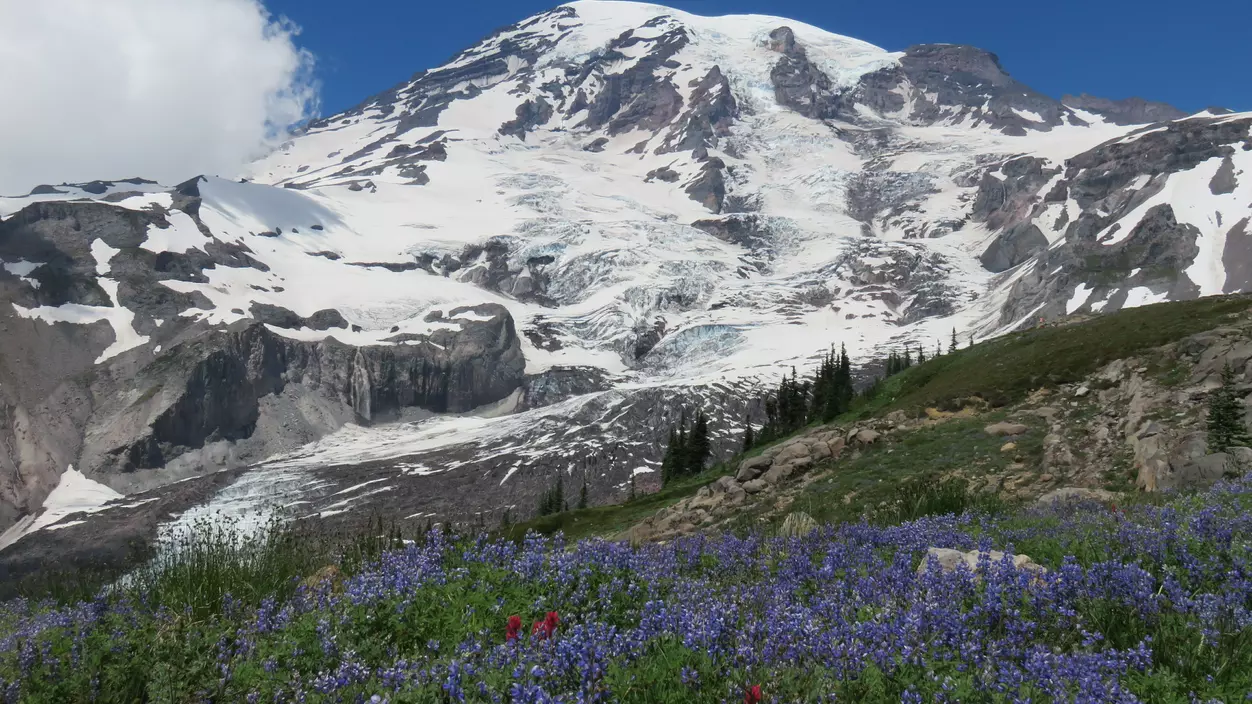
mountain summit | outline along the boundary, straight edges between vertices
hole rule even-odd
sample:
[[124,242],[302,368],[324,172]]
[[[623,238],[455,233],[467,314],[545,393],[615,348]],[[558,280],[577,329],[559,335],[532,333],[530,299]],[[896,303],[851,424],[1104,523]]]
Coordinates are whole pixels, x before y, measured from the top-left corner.
[[370,509],[408,520],[499,521],[506,508],[525,516],[557,475],[588,486],[592,503],[614,501],[631,481],[653,482],[665,435],[684,406],[708,409],[716,452],[733,448],[744,417],[762,412],[750,399],[782,369],[809,364],[836,343],[860,360],[903,346],[932,348],[957,328],[962,339],[992,337],[1044,319],[1252,289],[1252,114],[1182,113],[1161,103],[1041,95],[1013,78],[994,54],[973,47],[935,44],[893,52],[790,20],[765,16],[703,17],[654,5],[587,1],[564,5],[497,32],[446,63],[340,114],[316,122],[239,176],[193,178],[172,188],[139,180],[42,187],[0,202],[0,515],[1,545],[39,545],[28,532],[71,465],[76,486],[95,483],[131,497],[102,506],[83,526],[39,534],[59,545],[112,545],[177,516],[290,504],[302,515],[336,521]]

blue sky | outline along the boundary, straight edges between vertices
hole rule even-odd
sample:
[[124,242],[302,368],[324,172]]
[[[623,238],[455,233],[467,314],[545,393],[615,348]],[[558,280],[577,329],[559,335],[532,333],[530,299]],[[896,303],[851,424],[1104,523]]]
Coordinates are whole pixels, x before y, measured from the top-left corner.
[[[1136,96],[1169,102],[1190,112],[1215,105],[1252,111],[1252,43],[1247,39],[1252,20],[1252,3],[1247,0],[1211,0],[1191,3],[1159,0],[1039,0],[1019,3],[1008,0],[912,0],[843,2],[839,0],[670,0],[669,6],[704,15],[755,13],[793,18],[896,51],[914,43],[968,43],[997,53],[1006,69],[1020,80],[1049,95],[1086,92],[1112,98]],[[333,114],[404,80],[418,70],[437,66],[495,29],[560,3],[549,0],[376,0],[354,3],[337,0],[266,0],[272,13],[286,15],[304,28],[298,42],[317,56],[324,114]]]

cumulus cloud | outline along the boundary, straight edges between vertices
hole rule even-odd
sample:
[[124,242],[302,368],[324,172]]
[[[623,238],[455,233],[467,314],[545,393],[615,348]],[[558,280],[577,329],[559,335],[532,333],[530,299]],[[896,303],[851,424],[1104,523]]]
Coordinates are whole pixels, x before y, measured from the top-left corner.
[[203,172],[233,176],[246,161],[261,154],[284,137],[290,126],[310,116],[316,107],[316,85],[311,78],[312,56],[295,45],[296,26],[271,16],[257,0],[0,0],[0,194],[27,193],[34,185],[141,177],[172,184]]

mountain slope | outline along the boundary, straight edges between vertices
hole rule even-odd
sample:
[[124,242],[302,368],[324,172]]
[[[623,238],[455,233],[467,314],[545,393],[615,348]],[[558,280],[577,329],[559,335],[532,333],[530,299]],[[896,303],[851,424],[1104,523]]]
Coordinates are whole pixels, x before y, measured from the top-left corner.
[[[312,124],[282,149],[250,166],[243,182],[206,176],[169,189],[139,180],[38,188],[28,196],[0,199],[0,329],[10,341],[0,353],[0,447],[0,529],[36,512],[68,466],[118,492],[161,491],[171,482],[268,460],[218,493],[206,507],[240,510],[296,501],[300,514],[338,520],[375,508],[401,518],[497,521],[507,506],[524,515],[557,472],[588,477],[593,503],[617,500],[634,474],[649,485],[665,433],[682,407],[710,407],[721,453],[730,450],[760,384],[840,342],[858,359],[903,343],[931,347],[957,327],[963,338],[996,336],[1038,319],[1247,290],[1251,285],[1252,114],[1180,116],[1159,103],[1043,96],[1010,77],[994,55],[972,47],[927,44],[896,53],[777,17],[708,18],[652,5],[587,1],[561,6],[496,33],[439,67],[339,115]],[[182,514],[206,496],[183,487],[190,498],[162,511]]]

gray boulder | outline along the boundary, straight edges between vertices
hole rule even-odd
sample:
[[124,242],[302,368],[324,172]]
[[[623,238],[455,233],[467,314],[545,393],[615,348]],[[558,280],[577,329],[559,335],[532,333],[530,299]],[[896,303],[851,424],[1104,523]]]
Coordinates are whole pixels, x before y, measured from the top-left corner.
[[773,464],[773,458],[762,455],[744,460],[740,465],[737,473],[735,479],[740,482],[747,482],[757,478],[767,469]]
[[999,422],[985,427],[984,430],[988,435],[999,437],[1008,436],[1015,436],[1024,434],[1029,430],[1028,426],[1019,423],[1003,422]]

